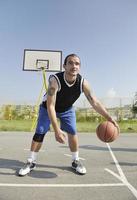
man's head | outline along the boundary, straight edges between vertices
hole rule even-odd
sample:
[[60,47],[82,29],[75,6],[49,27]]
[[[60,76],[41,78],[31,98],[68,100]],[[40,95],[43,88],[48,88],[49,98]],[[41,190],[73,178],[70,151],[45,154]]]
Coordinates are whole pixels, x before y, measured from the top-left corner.
[[64,65],[68,64],[67,63],[67,61],[69,57],[77,57],[79,60],[80,62],[80,59],[78,55],[74,54],[69,54],[69,56],[68,54],[64,60]]
[[80,63],[80,58],[75,54],[70,54],[67,56],[66,57],[64,61],[64,65],[63,66],[67,74],[68,72],[69,74],[70,75],[77,75],[79,73],[81,62]]

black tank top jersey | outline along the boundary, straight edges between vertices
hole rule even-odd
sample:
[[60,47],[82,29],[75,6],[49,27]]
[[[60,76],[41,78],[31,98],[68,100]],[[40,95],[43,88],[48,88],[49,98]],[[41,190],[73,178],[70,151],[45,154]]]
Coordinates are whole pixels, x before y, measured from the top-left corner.
[[[59,88],[57,92],[56,103],[55,108],[56,112],[63,112],[69,109],[79,97],[82,92],[82,88],[83,80],[82,76],[79,73],[77,76],[75,83],[71,85],[69,85],[66,81],[64,77],[64,72],[59,72],[54,75],[50,75],[54,77],[55,77],[58,83]],[[42,103],[45,105],[46,108],[46,101]]]

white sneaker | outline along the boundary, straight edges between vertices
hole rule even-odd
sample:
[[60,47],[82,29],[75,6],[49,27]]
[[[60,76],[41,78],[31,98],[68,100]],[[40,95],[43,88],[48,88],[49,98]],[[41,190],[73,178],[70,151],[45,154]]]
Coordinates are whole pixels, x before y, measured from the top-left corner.
[[28,160],[24,167],[19,170],[18,175],[21,176],[25,176],[26,175],[36,168],[36,163],[31,161],[31,160],[28,159]]
[[82,175],[86,174],[86,169],[79,160],[74,160],[72,163],[72,169],[73,169],[78,173]]

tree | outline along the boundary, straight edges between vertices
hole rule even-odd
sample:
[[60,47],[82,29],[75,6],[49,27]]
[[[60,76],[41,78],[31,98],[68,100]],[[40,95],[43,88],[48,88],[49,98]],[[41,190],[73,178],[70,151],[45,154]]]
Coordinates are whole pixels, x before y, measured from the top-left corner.
[[4,119],[8,120],[11,119],[11,105],[6,105],[4,111]]
[[137,114],[137,93],[136,91],[134,98],[132,108],[132,112],[135,118]]

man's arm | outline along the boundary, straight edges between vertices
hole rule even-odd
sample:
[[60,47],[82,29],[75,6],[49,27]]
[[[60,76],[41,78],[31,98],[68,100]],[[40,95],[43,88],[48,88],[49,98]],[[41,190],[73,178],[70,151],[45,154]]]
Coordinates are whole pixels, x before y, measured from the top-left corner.
[[109,114],[106,109],[101,103],[95,96],[91,94],[91,91],[88,83],[84,78],[83,87],[83,91],[90,104],[96,111],[97,112],[103,116],[105,119],[106,117],[106,120],[110,121],[116,125],[114,126],[118,126],[117,124],[112,118]]
[[57,121],[56,113],[55,108],[56,100],[56,96],[58,88],[58,84],[55,78],[53,76],[51,79],[50,77],[49,83],[47,95],[47,108],[48,114],[50,119],[55,133],[55,137],[57,141],[61,143],[65,143],[65,137],[64,133],[60,128]]

